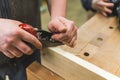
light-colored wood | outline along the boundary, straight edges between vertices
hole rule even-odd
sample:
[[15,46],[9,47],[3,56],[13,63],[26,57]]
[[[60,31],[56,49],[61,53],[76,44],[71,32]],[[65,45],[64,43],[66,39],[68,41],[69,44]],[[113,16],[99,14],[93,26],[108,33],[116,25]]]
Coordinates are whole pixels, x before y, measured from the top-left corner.
[[45,55],[44,56],[42,59],[43,60],[42,63],[44,66],[48,67],[48,68],[62,77],[66,80],[79,80],[77,79],[84,80],[107,80],[105,79],[110,80],[119,80],[119,78],[106,71],[105,71],[102,69],[90,63],[89,63],[86,61],[76,56],[71,53],[65,51],[59,48],[48,48],[50,49],[45,49],[44,54],[46,53],[50,53]]
[[[74,48],[74,50],[70,50],[68,47],[62,48],[65,50],[72,53],[76,53],[76,55],[90,62],[91,63],[92,63],[107,71],[109,71],[109,72],[114,74],[118,76],[120,76],[120,74],[115,73],[118,72],[119,72],[120,62],[119,63],[120,57],[120,36],[119,38],[120,33],[119,28],[118,30],[116,18],[104,18],[104,16],[102,20],[102,18],[98,18],[97,16],[101,17],[103,16],[98,15],[94,17],[99,19],[99,22],[97,19],[96,22],[97,22],[95,26],[92,24],[88,22],[89,26],[86,26],[86,24],[82,26],[83,27],[79,29],[79,33],[78,36],[79,36],[78,40],[78,44],[80,44],[79,42],[85,43],[85,45],[83,45],[83,47],[78,53],[73,51],[78,51],[78,49]],[[85,37],[83,32],[86,32],[87,28],[86,30],[82,30],[82,31],[80,30],[84,27],[90,27],[93,26],[98,29],[94,29],[93,27],[92,31],[93,30],[91,33],[88,28],[88,33],[90,32],[91,34],[87,34],[86,36],[85,34]],[[89,56],[85,56],[84,54],[85,52],[89,53]],[[87,42],[83,42],[86,40],[82,38],[87,38],[85,39],[90,41]],[[105,20],[109,21],[106,24]],[[91,21],[95,20],[93,19],[95,18],[91,19]],[[78,47],[82,45],[78,45],[75,47],[79,46]],[[98,28],[102,27],[101,28],[101,29]],[[100,25],[102,24],[103,26]]]
[[27,79],[30,80],[40,80],[42,79],[38,79],[40,78],[38,77],[32,72],[28,69],[27,70]]
[[53,72],[43,66],[36,62],[35,62],[31,64],[27,69],[28,80],[64,80],[64,79]]
[[78,33],[78,38],[77,45],[73,49],[66,46],[62,46],[50,48],[43,49],[42,62],[42,64],[48,68],[61,76],[67,80],[108,80],[120,80],[120,39],[120,32],[117,27],[117,21],[116,17],[110,17],[108,18],[103,16],[99,14],[96,15],[82,26],[79,28]]
[[[80,60],[76,56],[72,55],[71,55],[68,53],[58,48],[50,48],[46,50],[45,48],[44,55],[46,52],[46,55],[43,56],[42,61],[43,59],[42,64],[44,65],[56,73],[64,78],[66,79],[64,80],[79,80],[77,79],[84,80],[88,79],[91,80],[95,80],[97,77],[97,80],[105,80],[105,79],[99,76],[83,67],[83,63],[82,65],[83,61]],[[78,61],[75,62],[76,59],[77,59],[79,60],[77,64],[76,62]],[[47,54],[48,52],[50,54]],[[79,65],[79,61],[80,61],[80,63]],[[85,65],[86,63],[86,62],[84,63]],[[76,58],[72,58],[73,57],[74,57]],[[75,59],[75,60],[71,60],[74,59]]]

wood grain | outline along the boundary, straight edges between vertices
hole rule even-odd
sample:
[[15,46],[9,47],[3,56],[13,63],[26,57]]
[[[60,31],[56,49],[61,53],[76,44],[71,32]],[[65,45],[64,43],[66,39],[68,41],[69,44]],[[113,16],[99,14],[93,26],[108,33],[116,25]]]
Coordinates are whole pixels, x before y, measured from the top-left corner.
[[[49,69],[51,70],[49,73],[49,70],[46,71],[46,69],[42,68],[41,65],[40,65],[36,63],[33,64],[28,68],[30,72],[28,75],[32,74],[31,78],[32,77],[36,76],[35,79],[45,80],[88,80],[120,80],[120,36],[120,32],[117,26],[118,26],[117,19],[116,17],[105,17],[99,14],[97,14],[82,26],[79,28],[78,33],[77,46],[76,44],[75,48],[71,48],[65,45],[56,47],[51,47],[42,49],[42,55],[41,60],[42,58],[42,66],[43,65]],[[58,74],[59,75],[53,75],[53,72],[51,75],[51,72],[52,71]]]
[[27,69],[28,80],[64,80],[64,79],[53,72],[43,66],[36,62],[34,62],[34,63],[30,65]]
[[[58,74],[67,80],[79,80],[77,79],[84,80],[107,80],[120,80],[120,58],[119,59],[120,55],[120,30],[119,32],[117,25],[118,27],[117,18],[115,17],[105,17],[99,14],[97,14],[82,26],[79,28],[78,33],[78,37],[77,44],[74,49],[66,46],[66,45],[53,48],[44,49],[43,52],[44,55],[42,57],[42,64]],[[74,56],[74,60],[73,58]],[[87,65],[89,66],[86,66]]]

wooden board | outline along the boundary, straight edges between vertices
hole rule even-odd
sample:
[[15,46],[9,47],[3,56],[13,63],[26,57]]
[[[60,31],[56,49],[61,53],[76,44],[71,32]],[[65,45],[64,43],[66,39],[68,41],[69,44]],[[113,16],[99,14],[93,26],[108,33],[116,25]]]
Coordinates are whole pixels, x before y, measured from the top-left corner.
[[117,18],[115,17],[110,17],[108,18],[103,16],[99,14],[96,14],[96,15],[82,26],[79,28],[78,33],[78,37],[77,46],[76,44],[75,48],[70,48],[66,46],[53,47],[49,48],[43,49],[42,54],[43,52],[42,59],[42,64],[48,68],[61,76],[66,80],[106,80],[120,80],[120,39],[120,32],[117,27]]
[[27,70],[27,79],[30,80],[42,80],[38,77],[32,72],[28,69]]
[[30,65],[27,69],[27,72],[28,80],[64,80],[64,79],[53,72],[43,66],[36,62],[34,62],[34,63]]

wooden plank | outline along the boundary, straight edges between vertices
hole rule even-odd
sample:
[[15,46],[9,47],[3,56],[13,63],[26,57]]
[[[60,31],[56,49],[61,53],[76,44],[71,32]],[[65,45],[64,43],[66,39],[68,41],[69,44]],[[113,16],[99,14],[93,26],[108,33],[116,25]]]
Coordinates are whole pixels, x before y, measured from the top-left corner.
[[107,80],[120,80],[119,75],[120,67],[119,69],[120,61],[119,55],[120,57],[120,50],[119,52],[120,46],[120,36],[119,38],[120,33],[117,28],[117,19],[114,17],[107,18],[99,14],[96,14],[92,19],[87,22],[81,27],[79,28],[78,33],[78,38],[77,45],[73,49],[66,46],[62,46],[44,49],[43,50],[42,60],[42,64],[53,71],[61,76],[67,80]]
[[[89,39],[88,43],[87,41],[85,47],[76,55],[79,56],[79,57],[84,59],[90,62],[91,63],[92,63],[107,71],[108,71],[113,74],[119,76],[120,76],[119,72],[120,64],[119,59],[120,61],[119,55],[120,57],[120,50],[119,52],[120,46],[120,39],[119,34],[120,36],[120,31],[118,30],[117,23],[116,19],[111,18],[113,19],[109,20],[109,19],[106,20],[110,21],[107,25],[100,30],[99,29],[98,33],[93,33],[96,35],[93,38]],[[84,54],[86,53],[90,55],[89,56],[85,56]],[[84,37],[82,35],[84,34],[82,33],[81,33],[78,35]],[[88,35],[85,36],[88,37],[92,34],[88,34]],[[101,21],[103,25],[105,23]],[[80,42],[82,40],[78,38]],[[101,23],[97,24],[100,25],[100,24]],[[91,26],[90,24],[89,28]],[[74,50],[76,51],[75,48]],[[97,27],[96,25],[95,27]],[[93,30],[95,30],[94,28]]]
[[28,80],[42,80],[40,79],[32,72],[28,69],[27,70],[27,74],[28,78],[27,76]]
[[[102,34],[100,32],[104,30],[107,26],[107,28],[111,27],[109,26],[116,27],[115,25],[116,25],[116,18],[114,17],[115,18],[112,17],[108,18],[101,16],[103,15],[98,14],[96,15],[83,25],[79,28],[78,33],[78,38],[77,42],[78,46],[77,44],[74,48],[71,48],[67,46],[62,46],[62,49],[66,51],[70,52],[76,55],[80,53],[83,48],[86,47],[87,44],[96,37],[96,36]],[[112,23],[113,23],[115,24],[111,24]]]
[[43,66],[36,62],[34,62],[34,63],[30,65],[27,69],[28,76],[28,80],[64,80],[64,79],[53,72]]
[[76,56],[71,53],[65,51],[59,48],[48,48],[50,49],[45,49],[43,53],[44,53],[42,57],[42,64],[47,67],[54,72],[61,76],[66,80],[79,80],[77,79],[84,80],[107,80],[105,79],[110,80],[119,80],[120,78],[119,78],[96,66]]
[[[97,78],[97,80],[104,80],[106,79],[97,76],[97,75],[93,73],[81,66],[81,63],[80,65],[71,60],[66,57],[69,56],[69,52],[68,54],[65,52],[61,50],[58,49],[60,48],[52,48],[54,49],[50,48],[52,49],[45,49],[44,54],[46,54],[41,57],[43,57],[42,60],[42,64],[44,65],[56,73],[64,78],[66,79],[64,80],[76,80],[80,79],[81,80],[85,80],[89,78],[91,80],[95,80],[93,79]],[[87,77],[82,77],[85,76]],[[73,54],[72,56],[74,56]],[[48,53],[50,54],[47,54]]]
[[114,74],[115,75],[116,75],[120,77],[120,74],[116,74],[117,71],[118,73],[120,66],[120,61],[119,63],[120,57],[119,59],[120,53],[120,39],[119,34],[120,36],[120,31],[119,31],[116,29],[110,37],[110,38],[107,39],[104,43],[96,52],[92,58],[88,60],[90,62],[98,66],[107,71],[109,71],[109,72]]
[[[120,35],[119,31],[117,27],[117,22],[115,18],[113,19],[112,17],[111,21],[109,17],[107,20],[110,21],[109,23],[100,30],[99,29],[98,33],[93,33],[96,35],[93,38],[89,39],[88,43],[87,41],[85,47],[76,55],[79,56],[81,58],[83,58],[91,63],[93,63],[102,68],[103,69],[104,69],[112,73],[116,74],[116,72],[117,72],[119,68],[119,64],[120,64],[118,60],[117,55],[119,55],[119,53],[120,53],[118,49],[117,52],[115,48],[115,44],[119,50],[120,46],[119,45],[120,42],[118,41],[120,40],[118,36]],[[84,34],[80,32],[79,36],[80,36],[84,37],[82,35]],[[85,36],[88,37],[92,34],[88,34],[88,35]],[[80,42],[83,39],[78,38]],[[83,55],[86,54],[85,53],[90,55],[88,56]],[[115,56],[113,60],[113,57],[111,55],[117,56],[116,57]],[[102,24],[107,24],[101,21],[99,21],[103,23]],[[116,37],[113,38],[112,35],[113,37],[113,33],[115,37],[116,35]],[[102,25],[100,24],[102,23],[98,23],[98,25]],[[109,58],[109,60],[106,60],[106,58]],[[108,43],[109,40],[110,40],[112,41]],[[108,51],[110,52],[106,52],[106,50]],[[94,28],[93,31],[95,30],[96,31]],[[108,65],[112,64],[111,65],[111,66]],[[96,15],[95,17],[97,18]],[[89,27],[92,25],[88,26]],[[74,50],[76,51],[75,48]],[[95,27],[97,27],[96,25]],[[101,61],[101,65],[100,63]],[[81,31],[81,28],[80,29]],[[114,43],[115,42],[117,43]],[[108,47],[105,47],[106,46]],[[110,62],[112,63],[109,63]]]

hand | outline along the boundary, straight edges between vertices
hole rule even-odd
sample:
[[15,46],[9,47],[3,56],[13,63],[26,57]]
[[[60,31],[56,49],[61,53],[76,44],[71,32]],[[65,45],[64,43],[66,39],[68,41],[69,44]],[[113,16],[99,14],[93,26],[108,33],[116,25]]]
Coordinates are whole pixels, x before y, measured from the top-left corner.
[[52,19],[48,26],[49,30],[53,33],[55,34],[52,36],[52,39],[60,41],[66,44],[71,47],[74,47],[76,43],[77,37],[77,28],[74,23],[74,22],[69,20],[62,17],[56,17],[58,18],[54,18],[53,21]]
[[0,51],[5,55],[10,58],[19,57],[20,57],[24,54],[25,54],[29,55],[33,53],[33,50],[24,42],[30,43],[36,47],[40,49],[42,46],[38,39],[34,36],[31,34],[20,28],[19,29],[19,24],[20,26],[21,22],[13,20],[5,19],[0,19]]
[[111,8],[115,5],[113,3],[109,3],[108,0],[92,0],[92,8],[98,11],[105,16],[107,16],[107,13],[112,13],[112,10],[109,8]]

